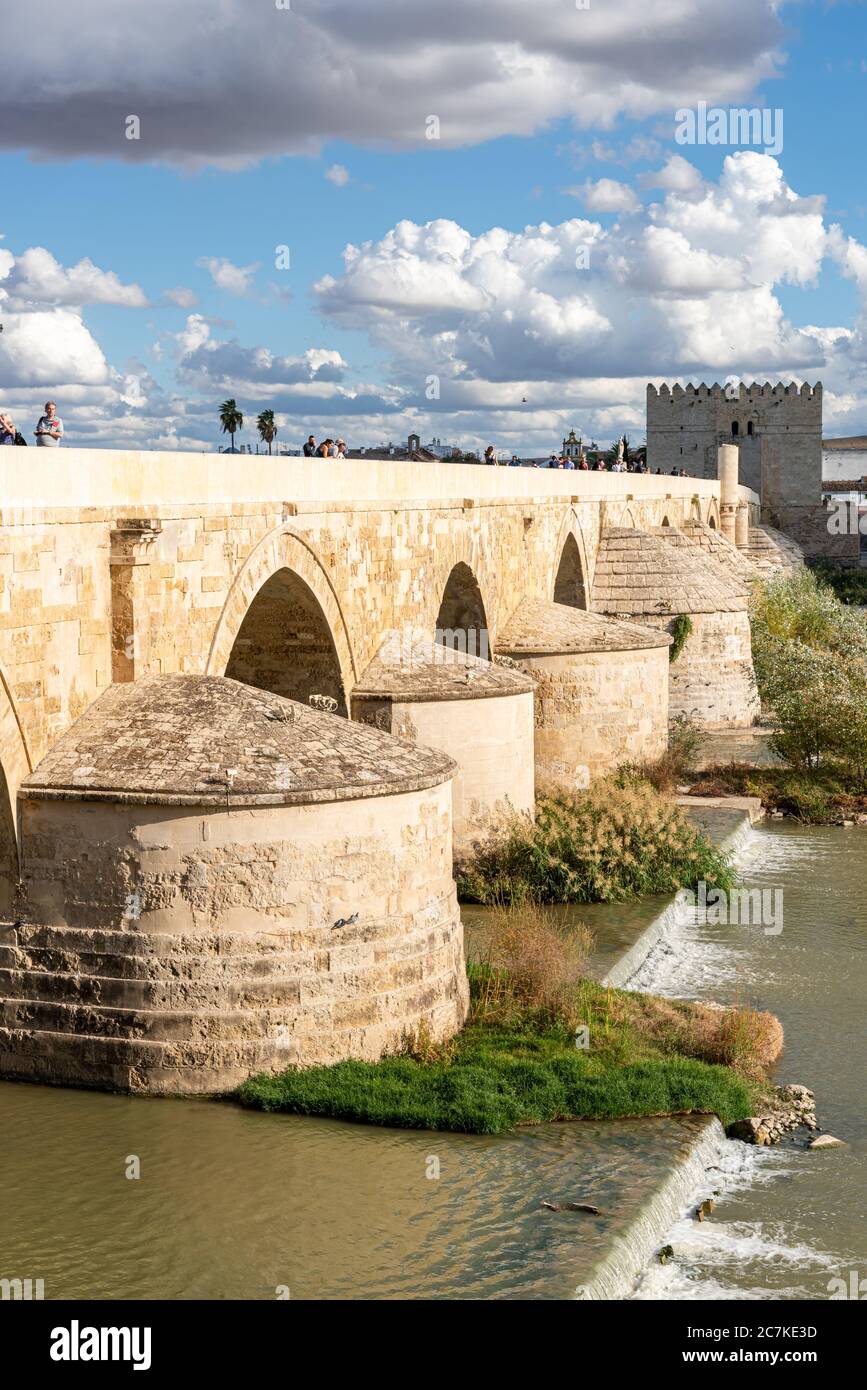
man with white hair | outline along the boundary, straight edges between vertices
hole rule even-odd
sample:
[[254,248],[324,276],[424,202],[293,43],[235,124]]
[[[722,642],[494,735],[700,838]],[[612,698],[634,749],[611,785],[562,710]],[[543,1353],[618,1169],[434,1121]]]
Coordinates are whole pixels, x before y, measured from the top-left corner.
[[39,420],[35,433],[37,440],[37,445],[43,447],[60,447],[64,432],[62,422],[56,413],[56,404],[50,401],[45,404],[45,413]]

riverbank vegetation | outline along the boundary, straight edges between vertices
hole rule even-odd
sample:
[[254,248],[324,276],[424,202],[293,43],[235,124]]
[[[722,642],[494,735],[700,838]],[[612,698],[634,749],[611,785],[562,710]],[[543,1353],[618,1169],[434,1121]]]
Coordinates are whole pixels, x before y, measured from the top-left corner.
[[769,742],[783,766],[758,768],[736,763],[706,768],[692,789],[707,794],[744,794],[760,796],[766,808],[782,810],[809,822],[837,821],[867,814],[867,616],[846,604],[811,569],[802,569],[793,575],[755,584],[750,604],[754,667],[763,710],[775,727]]
[[492,917],[484,959],[470,961],[471,1011],[467,1025],[455,1039],[437,1043],[424,1027],[405,1037],[399,1051],[376,1062],[349,1061],[323,1067],[291,1068],[276,1076],[256,1076],[235,1093],[243,1104],[263,1110],[322,1116],[389,1126],[495,1134],[515,1126],[569,1119],[600,1119],[696,1112],[717,1114],[725,1126],[757,1111],[768,1067],[781,1050],[782,1032],[773,1016],[744,1008],[720,1009],[605,988],[586,976],[587,933],[562,928],[545,908],[500,908]]
[[822,583],[831,588],[838,599],[845,605],[867,606],[867,569],[855,568],[840,568],[824,558],[810,562],[810,567]]
[[735,881],[726,856],[712,845],[679,807],[648,782],[642,769],[626,768],[580,792],[555,791],[537,798],[535,816],[516,815],[476,849],[473,857],[458,870],[458,892],[463,901],[485,904],[620,902],[643,895],[676,891],[702,880],[715,887],[730,888]]

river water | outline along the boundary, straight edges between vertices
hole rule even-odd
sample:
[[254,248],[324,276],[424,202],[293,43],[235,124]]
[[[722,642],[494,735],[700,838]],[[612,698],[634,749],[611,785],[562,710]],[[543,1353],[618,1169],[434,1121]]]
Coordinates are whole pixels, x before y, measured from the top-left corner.
[[[530,1298],[574,1298],[618,1232],[629,1229],[664,1176],[694,1143],[701,1120],[663,1120],[546,1126],[494,1138],[394,1131],[291,1116],[269,1116],[216,1102],[146,1099],[5,1083],[0,1088],[0,1277],[43,1279],[46,1298],[275,1298]],[[743,858],[746,882],[784,889],[784,928],[776,938],[753,928],[679,928],[655,951],[637,984],[675,995],[747,1001],[779,1012],[788,1034],[779,1076],[816,1089],[821,1124],[849,1142],[849,1148],[810,1154],[792,1145],[766,1152],[723,1141],[710,1172],[696,1171],[695,1182],[722,1192],[712,1222],[676,1221],[668,1235],[676,1259],[664,1267],[647,1263],[633,1296],[645,1298],[828,1296],[828,1278],[859,1269],[867,1277],[867,1137],[863,1112],[867,832],[772,825],[753,834]],[[600,1217],[545,1211],[541,1199],[590,1201],[601,1208]]]
[[725,1163],[731,1172],[711,1175],[724,1193],[710,1222],[682,1221],[667,1234],[677,1257],[671,1264],[649,1267],[635,1295],[642,1298],[828,1298],[830,1279],[867,1278],[867,1112],[865,1104],[865,995],[867,991],[867,828],[806,827],[772,820],[753,832],[738,861],[745,885],[782,891],[782,930],[776,935],[759,926],[694,925],[677,929],[656,951],[630,986],[677,997],[702,998],[772,1009],[783,1022],[787,1042],[775,1079],[803,1084],[815,1091],[820,1127],[847,1142],[847,1148],[807,1152],[801,1136],[768,1150],[729,1143]]

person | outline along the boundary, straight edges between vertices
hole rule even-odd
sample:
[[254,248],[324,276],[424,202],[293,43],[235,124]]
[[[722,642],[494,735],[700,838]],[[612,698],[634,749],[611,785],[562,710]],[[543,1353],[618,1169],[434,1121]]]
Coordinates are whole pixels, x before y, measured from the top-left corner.
[[669,476],[678,476],[678,469],[676,465],[671,468]]
[[330,438],[326,438],[318,448],[316,452],[319,457],[330,457],[330,452],[334,441]]
[[521,461],[517,454],[513,454],[510,461],[510,467],[521,467]]
[[582,471],[589,471],[588,463],[585,455],[582,453],[580,457],[578,465],[578,469]]
[[314,435],[311,434],[303,447],[303,455],[306,457],[311,457],[317,455],[317,447]]
[[343,459],[346,459],[346,445],[344,439],[338,439],[336,449],[337,447],[336,457]]
[[547,464],[548,468],[555,468],[558,466],[556,454],[552,453],[549,459]]
[[498,462],[493,445],[489,445],[485,450],[484,458],[483,462],[487,465],[497,465]]
[[15,437],[16,433],[11,417],[5,414],[0,414],[0,445],[13,445],[17,442]]
[[63,437],[64,431],[62,422],[56,412],[56,404],[51,401],[45,403],[45,414],[39,419],[35,433],[38,446],[47,447],[59,447]]

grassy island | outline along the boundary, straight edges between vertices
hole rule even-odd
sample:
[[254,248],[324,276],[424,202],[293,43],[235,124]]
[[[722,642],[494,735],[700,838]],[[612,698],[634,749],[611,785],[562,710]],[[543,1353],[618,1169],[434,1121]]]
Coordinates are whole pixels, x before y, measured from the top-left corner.
[[545,909],[526,906],[498,909],[492,926],[488,959],[470,962],[471,1012],[467,1025],[455,1039],[435,1043],[424,1029],[406,1038],[398,1052],[377,1062],[348,1061],[329,1066],[290,1069],[278,1075],[253,1077],[235,1095],[243,1104],[265,1110],[332,1117],[378,1125],[494,1134],[515,1126],[570,1119],[615,1118],[691,1112],[716,1113],[725,1125],[756,1112],[767,1068],[781,1049],[781,1029],[774,1017],[747,1009],[722,1009],[605,988],[585,977],[587,933],[562,929]]

